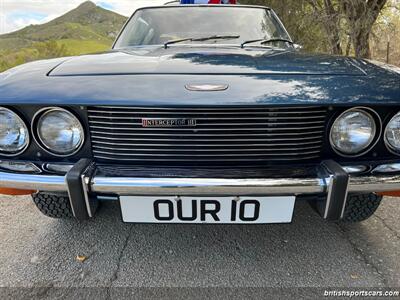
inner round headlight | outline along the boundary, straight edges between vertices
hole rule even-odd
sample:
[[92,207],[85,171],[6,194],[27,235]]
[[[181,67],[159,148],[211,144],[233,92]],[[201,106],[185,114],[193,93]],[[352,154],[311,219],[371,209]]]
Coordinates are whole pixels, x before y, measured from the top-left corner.
[[19,116],[9,109],[0,107],[0,155],[11,156],[17,155],[21,153],[28,147],[29,141],[29,133],[28,129],[25,124]]
[[84,140],[84,131],[82,126],[78,119],[71,113],[65,109],[57,108],[51,108],[40,115],[40,117],[37,123],[37,133],[41,143],[45,148],[54,154],[61,156],[67,156],[76,153],[82,145]]
[[371,144],[376,136],[377,128],[374,118],[370,113],[362,109],[355,108],[346,111],[337,118],[332,126],[330,136],[330,140],[332,147],[342,155],[357,155],[368,148]]
[[385,131],[385,135],[384,139],[387,146],[390,150],[400,153],[400,113],[397,113],[390,121],[387,126]]

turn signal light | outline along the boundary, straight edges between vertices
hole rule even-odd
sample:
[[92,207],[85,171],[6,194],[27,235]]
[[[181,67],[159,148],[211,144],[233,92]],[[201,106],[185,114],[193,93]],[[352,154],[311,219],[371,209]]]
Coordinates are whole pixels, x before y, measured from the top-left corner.
[[377,166],[373,171],[373,173],[395,173],[400,172],[400,163],[394,163],[390,164],[385,164]]
[[38,191],[32,190],[23,190],[7,188],[0,188],[0,194],[5,195],[13,196],[30,195]]
[[9,171],[25,173],[41,173],[41,170],[35,164],[28,162],[20,162],[4,161],[0,161],[0,169],[9,170]]
[[376,193],[380,196],[398,197],[400,197],[400,191],[392,191],[390,192],[386,192]]

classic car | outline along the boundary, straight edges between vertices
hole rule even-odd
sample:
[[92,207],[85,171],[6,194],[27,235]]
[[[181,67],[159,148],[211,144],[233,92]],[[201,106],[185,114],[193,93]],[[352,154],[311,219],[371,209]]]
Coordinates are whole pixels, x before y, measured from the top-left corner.
[[369,60],[319,54],[308,54],[298,48],[273,10],[267,7],[239,5],[177,5],[141,8],[135,12],[123,28],[111,50],[104,53],[31,62],[0,74],[0,193],[10,195],[32,195],[34,202],[41,212],[50,217],[84,220],[93,217],[103,201],[119,201],[123,221],[141,223],[175,223],[258,224],[291,222],[296,202],[306,201],[326,220],[355,222],[365,220],[375,212],[384,195],[398,196],[400,188],[400,73],[398,68]]

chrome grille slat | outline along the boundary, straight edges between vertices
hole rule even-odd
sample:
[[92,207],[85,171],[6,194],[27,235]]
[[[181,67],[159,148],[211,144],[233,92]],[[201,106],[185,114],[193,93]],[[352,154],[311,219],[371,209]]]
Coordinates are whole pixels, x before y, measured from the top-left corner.
[[[267,126],[288,125],[301,125],[305,123],[303,122],[281,123],[274,122],[270,122],[268,123],[197,123],[197,125],[196,129],[201,126],[255,126]],[[132,126],[140,126],[143,124],[141,123],[136,123],[132,122],[131,124],[127,123],[122,124],[118,123],[114,123],[113,125],[118,125],[118,126],[122,125],[124,126],[128,125]],[[105,126],[91,125],[92,128],[103,129],[110,129],[109,127]],[[324,120],[320,121],[311,121],[307,123],[309,124],[324,124]],[[116,127],[120,130],[132,130],[132,128],[130,127]],[[223,128],[217,128],[214,130],[223,130]],[[193,128],[188,128],[189,130],[193,130]],[[207,128],[202,128],[203,130],[207,130]],[[252,127],[248,128],[252,130]],[[267,128],[261,128],[264,129],[269,129]]]
[[[146,143],[139,144],[135,143],[118,143],[112,142],[96,141],[92,140],[93,147],[94,146],[102,147],[99,145],[107,145],[111,147],[113,146],[117,149],[124,146],[128,146],[133,147],[131,146],[139,147],[152,145],[150,146],[165,147],[171,147],[171,146],[179,148],[180,147],[242,147],[242,144],[204,144],[206,143],[198,144],[174,144],[166,143],[162,144]],[[257,144],[255,143],[251,144],[247,144],[247,146],[258,146],[275,147],[289,146],[312,145],[319,144],[323,143],[319,140],[315,141],[300,143],[271,143],[267,144],[263,143]]]
[[[215,120],[264,120],[262,121],[269,120],[292,120],[311,119],[324,120],[325,116],[314,116],[300,117],[302,116],[289,117],[285,116],[285,117],[280,116],[270,117],[266,116],[268,117],[245,117],[247,118],[239,117],[220,117],[216,118],[204,117],[200,117],[196,119],[199,120],[208,120],[206,121]],[[112,125],[115,124],[127,124],[131,125],[133,123],[129,122],[121,122],[118,120],[126,120],[124,119],[131,120],[139,120],[139,118],[135,117],[125,117],[117,118],[119,117],[101,116],[89,116],[89,122],[93,123],[106,124]],[[104,119],[102,118],[108,119],[112,119],[113,121],[112,122],[102,121],[92,120],[95,119]]]
[[[264,157],[271,156],[299,156],[312,154],[316,154],[320,152],[319,150],[314,150],[316,151],[309,151],[298,153],[262,153],[246,153],[246,156],[260,156]],[[181,157],[216,157],[220,156],[225,157],[241,155],[244,155],[242,154],[234,154],[230,153],[218,154],[214,153],[208,154],[192,154],[194,153],[187,154],[183,154],[179,153],[181,154],[175,154],[180,156]],[[149,156],[149,154],[145,153],[120,153],[105,151],[97,150],[93,150],[94,153],[105,154],[106,154],[118,157],[119,156]],[[158,153],[151,153],[150,155],[154,157],[155,156],[166,156],[168,157],[172,155],[170,154]]]
[[[120,160],[129,163],[153,162],[160,163],[189,162],[193,163],[198,162],[204,163],[212,161],[212,167],[217,162],[230,162],[235,163],[264,162],[305,161],[319,158],[322,150],[327,109],[323,107],[213,107],[179,107],[175,108],[129,107],[96,106],[87,108],[94,158],[101,161],[111,162]],[[191,118],[196,119],[197,123],[195,127],[170,127],[164,128],[142,127],[142,118]]]
[[[222,160],[221,158],[213,159],[211,156],[210,158],[204,159],[196,158],[196,162],[244,162],[250,164],[256,162],[260,162],[265,163],[266,160],[273,162],[292,161],[290,162],[297,161],[301,161],[298,157],[293,158],[289,158],[285,157],[284,159],[280,158],[261,158],[259,159],[255,158],[251,158],[251,160],[243,160],[243,158],[228,159],[224,158]],[[168,162],[165,158],[161,159],[153,158],[120,158],[122,157],[115,158],[109,157],[111,156],[96,155],[96,159],[108,160],[106,161],[114,160],[137,163],[148,162]],[[169,162],[183,162],[193,163],[193,158],[181,159],[183,158],[174,158],[173,160],[169,160]],[[302,157],[301,160],[308,160],[315,159],[321,157],[317,154],[318,155],[311,155]]]
[[[226,106],[218,107],[159,107],[150,107],[142,106],[138,107],[130,106],[97,106],[95,107],[89,107],[88,110],[96,110],[100,109],[113,110],[129,110],[138,111],[145,110],[155,111],[159,110],[164,111],[175,111],[177,110],[182,111],[186,110],[187,111],[222,111],[224,112],[233,110],[237,110],[241,112],[247,110],[262,110],[266,107],[260,107],[254,106],[250,107],[240,106],[224,107]],[[297,109],[302,110],[320,109],[323,107],[315,106],[317,107],[301,106],[289,106],[285,107],[275,106],[271,106],[267,108],[268,111],[281,110],[288,110],[286,109],[295,110]]]
[[[294,136],[303,135],[305,134],[300,132],[280,133],[237,133],[233,134],[229,133],[230,134],[220,133],[209,133],[207,134],[203,133],[191,134],[187,133],[183,134],[184,133],[175,132],[174,135],[179,134],[179,137],[187,137],[185,136],[194,137],[192,136],[215,137],[223,136],[225,137],[256,136],[262,137],[273,136]],[[108,135],[137,136],[159,136],[163,137],[167,136],[171,136],[171,132],[157,133],[132,133],[126,134],[128,133],[105,132],[101,132],[93,130],[92,133],[95,134]],[[97,137],[99,136],[94,136]]]
[[[110,150],[119,151],[128,151],[133,153],[142,151],[155,153],[156,152],[184,152],[188,150],[182,149],[162,149],[158,148],[156,151],[154,148],[139,148],[135,149],[129,148],[118,148],[108,147],[93,145],[93,148],[98,149]],[[279,148],[251,148],[247,147],[244,149],[230,149],[229,151],[235,152],[260,151],[270,152],[275,151],[280,151],[281,153],[284,151],[294,151],[314,149],[319,149],[320,145],[315,146],[293,147],[291,149]],[[211,148],[207,149],[188,149],[192,152],[226,152],[226,149],[214,149]]]
[[[278,131],[276,130],[283,131],[308,130],[311,129],[320,129],[324,127],[322,124],[321,126],[299,127],[272,128],[266,127],[262,128],[258,127],[238,128],[201,128],[197,127],[185,128],[144,128],[140,130],[142,131],[199,131],[230,131],[228,132],[237,131]],[[99,126],[90,126],[94,129],[111,130],[116,131],[114,130],[129,131],[135,131],[131,128],[123,128],[117,127],[111,128]],[[121,135],[136,135],[133,133],[128,133],[122,132]],[[109,133],[115,135],[115,132],[113,132]],[[103,134],[107,134],[107,132],[103,132]]]
[[[122,113],[99,112],[93,111],[87,111],[91,114],[97,113],[102,115],[98,116],[93,115],[91,118],[95,118],[104,117],[104,115],[109,115],[105,117],[110,117],[118,119],[131,119],[136,117],[134,116],[159,115],[165,115],[170,116],[174,118],[178,115],[184,115],[188,116],[205,114],[210,115],[237,115],[237,112],[228,112],[224,114],[217,112],[200,113],[189,112],[178,112],[174,113],[164,112],[147,112],[139,114],[140,113],[128,113],[130,112]],[[286,114],[289,115],[306,115],[315,113],[322,114],[326,111],[317,111],[309,112],[305,111],[301,112],[284,112],[262,113],[257,112],[246,112],[245,115],[257,115],[264,116],[262,115],[273,116],[277,116]],[[116,114],[120,114],[122,115],[127,114],[131,115],[130,117],[124,116],[112,116]]]
[[[95,135],[91,135],[93,140],[98,139],[106,140],[123,141],[173,141],[177,142],[188,141],[199,141],[203,142],[212,141],[217,141],[238,142],[242,141],[246,142],[257,141],[260,139],[201,139],[188,139],[186,138],[182,139],[180,134],[180,138],[166,138],[165,135],[160,136],[164,138],[157,138],[159,139],[153,138],[149,139],[137,138],[131,138],[111,137]],[[291,133],[287,133],[283,134],[271,134],[267,135],[262,133],[261,136],[295,136],[290,138],[286,137],[285,139],[269,139],[271,140],[278,141],[295,140],[314,139],[314,136],[303,138],[299,137],[300,133],[299,134]],[[223,136],[239,137],[237,136],[260,136],[260,134],[247,134],[243,135],[239,134],[226,135]],[[150,136],[147,134],[137,135],[140,136]],[[317,132],[318,135],[321,132]],[[193,136],[192,134],[188,136]],[[210,136],[215,136],[214,134]],[[265,140],[267,139],[262,139]]]
[[[238,112],[225,112],[227,113],[213,112],[202,113],[194,112],[183,112],[183,111],[178,113],[164,112],[146,112],[148,111],[141,113],[133,113],[129,111],[110,112],[106,111],[98,111],[90,110],[87,112],[92,113],[96,113],[107,114],[111,115],[120,114],[125,115],[123,114],[138,115],[155,115],[153,114],[160,115],[166,115],[174,117],[174,115],[197,115],[202,114],[213,115],[217,114],[222,115],[237,115]],[[270,115],[289,114],[287,115],[297,114],[301,115],[302,114],[325,113],[325,111],[311,111],[313,112],[308,111],[286,112],[281,111],[269,112],[270,113],[257,112],[251,111],[253,112],[246,112],[243,114],[254,115],[252,114],[261,115]]]

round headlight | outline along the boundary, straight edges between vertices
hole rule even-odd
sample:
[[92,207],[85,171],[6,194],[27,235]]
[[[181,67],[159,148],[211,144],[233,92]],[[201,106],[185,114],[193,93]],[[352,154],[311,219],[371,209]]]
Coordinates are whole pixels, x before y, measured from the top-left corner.
[[333,149],[343,155],[358,155],[367,149],[375,139],[377,128],[374,117],[368,112],[362,109],[355,108],[346,111],[337,118],[332,126],[330,136],[330,141]]
[[0,155],[9,156],[13,156],[17,155],[21,153],[28,147],[29,141],[29,133],[28,129],[25,124],[19,116],[12,111],[8,109],[0,107]]
[[386,144],[389,149],[395,152],[400,153],[400,113],[397,113],[390,121],[387,126],[385,131],[385,135],[384,139]]
[[82,126],[78,119],[71,113],[65,109],[57,108],[52,108],[43,112],[40,116],[36,124],[37,128],[37,133],[41,143],[44,148],[54,154],[60,156],[67,156],[76,153],[82,145],[84,140],[84,131]]

